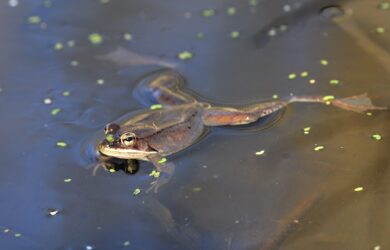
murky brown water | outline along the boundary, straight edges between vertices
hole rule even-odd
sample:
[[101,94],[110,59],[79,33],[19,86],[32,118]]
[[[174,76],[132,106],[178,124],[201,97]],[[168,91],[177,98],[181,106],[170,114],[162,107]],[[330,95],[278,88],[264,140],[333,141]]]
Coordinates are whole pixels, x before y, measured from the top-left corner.
[[[343,14],[331,11],[321,15],[322,7],[335,5],[335,1],[256,1],[184,1],[128,1],[112,0],[105,4],[91,0],[53,1],[50,8],[45,7],[45,1],[20,1],[16,7],[10,7],[8,1],[0,2],[0,115],[1,156],[0,197],[2,202],[0,220],[0,247],[4,249],[257,249],[266,247],[288,249],[369,249],[390,248],[388,222],[390,193],[389,158],[390,112],[376,112],[370,117],[315,104],[294,104],[278,115],[243,129],[216,128],[211,130],[207,137],[189,149],[170,158],[177,166],[173,180],[156,195],[143,193],[152,179],[148,175],[153,168],[149,163],[142,163],[140,171],[135,175],[100,171],[93,177],[85,153],[87,141],[108,122],[143,107],[131,94],[137,80],[145,74],[168,65],[175,65],[177,70],[187,78],[187,87],[209,101],[227,104],[242,104],[291,94],[328,94],[346,96],[367,92],[378,105],[389,106],[389,75],[390,10],[376,8],[380,1],[352,1],[339,2]],[[136,59],[121,65],[99,59],[119,46],[131,50]],[[87,37],[93,33],[101,34],[104,42],[93,46]],[[185,50],[192,53],[190,60],[178,60],[177,55]],[[208,17],[201,15],[204,9],[215,9],[215,15]],[[40,16],[39,24],[28,24],[29,16]],[[370,137],[377,133],[383,137],[378,142]],[[56,147],[58,141],[67,142],[66,148]],[[122,35],[127,32],[132,35],[132,40],[125,40]],[[140,195],[132,196],[135,188],[142,188]],[[62,43],[62,50],[54,50],[55,43]],[[317,152],[312,149],[323,144],[324,149]],[[287,79],[291,73],[297,74],[296,80]],[[309,135],[303,133],[304,127],[311,127]],[[232,38],[232,31],[239,31],[239,37]],[[299,76],[305,70],[309,75],[306,79]],[[261,150],[266,150],[262,157],[254,154]],[[330,80],[340,80],[338,85],[329,84]],[[44,104],[44,98],[50,98],[51,104]],[[69,47],[69,40],[75,41],[75,46]],[[63,91],[70,91],[70,96],[64,96]],[[363,186],[363,192],[354,190]]]

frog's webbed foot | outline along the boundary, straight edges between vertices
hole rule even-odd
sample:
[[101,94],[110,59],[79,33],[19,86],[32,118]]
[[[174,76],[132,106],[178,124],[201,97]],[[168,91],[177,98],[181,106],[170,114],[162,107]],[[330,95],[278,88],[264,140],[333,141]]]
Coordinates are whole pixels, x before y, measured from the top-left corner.
[[160,187],[168,183],[174,172],[174,164],[171,162],[166,162],[166,159],[161,157],[152,157],[148,159],[153,163],[153,164],[156,168],[159,174],[155,181],[151,182],[151,185],[147,191],[148,192],[152,191],[152,189],[154,193],[157,193]]
[[143,104],[149,106],[155,104],[161,104],[167,106],[171,106],[180,105],[188,103],[196,102],[195,98],[181,90],[181,87],[185,81],[183,77],[177,72],[173,70],[160,70],[151,73],[147,75],[139,81],[138,85],[134,90],[134,94],[135,98],[139,100]]

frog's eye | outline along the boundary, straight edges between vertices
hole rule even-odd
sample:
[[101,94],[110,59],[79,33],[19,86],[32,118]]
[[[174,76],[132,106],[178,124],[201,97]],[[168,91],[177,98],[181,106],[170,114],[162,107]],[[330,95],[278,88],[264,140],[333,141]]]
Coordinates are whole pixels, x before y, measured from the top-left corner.
[[121,138],[121,143],[126,146],[130,146],[134,145],[135,141],[136,137],[135,139],[135,134],[133,133],[126,133],[122,135],[121,134],[120,140]]

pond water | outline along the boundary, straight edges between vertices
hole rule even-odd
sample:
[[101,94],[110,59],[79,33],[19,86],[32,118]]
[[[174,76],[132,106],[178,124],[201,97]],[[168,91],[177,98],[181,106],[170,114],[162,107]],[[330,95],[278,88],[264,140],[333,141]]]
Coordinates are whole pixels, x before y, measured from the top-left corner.
[[[212,128],[206,137],[188,149],[168,158],[177,165],[173,179],[156,194],[144,192],[153,178],[148,175],[154,169],[150,163],[141,163],[139,172],[130,176],[121,171],[111,173],[100,170],[93,176],[89,156],[93,149],[89,143],[103,131],[104,125],[128,113],[145,108],[132,96],[132,90],[142,76],[158,69],[172,67],[187,78],[186,86],[203,99],[214,103],[240,105],[290,95],[333,95],[343,97],[367,92],[375,104],[390,107],[390,25],[390,2],[366,0],[334,2],[321,0],[291,1],[264,1],[204,0],[190,1],[168,0],[163,2],[154,0],[132,1],[113,0],[21,1],[4,0],[0,4],[0,115],[1,154],[0,199],[0,249],[295,249],[386,249],[390,247],[388,217],[390,213],[390,163],[389,159],[390,112],[378,110],[370,115],[353,113],[319,104],[294,104],[281,112],[244,128]],[[137,195],[132,194],[138,187],[142,191]]]

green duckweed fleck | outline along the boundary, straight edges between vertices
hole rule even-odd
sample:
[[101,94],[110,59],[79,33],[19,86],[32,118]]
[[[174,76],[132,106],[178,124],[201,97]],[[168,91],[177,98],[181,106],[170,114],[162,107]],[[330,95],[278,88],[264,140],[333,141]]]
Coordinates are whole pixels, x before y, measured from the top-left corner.
[[377,26],[376,31],[378,34],[382,34],[386,32],[386,29],[383,27],[378,27]]
[[265,154],[265,150],[261,150],[257,152],[255,152],[255,156],[256,155],[260,156]]
[[154,170],[148,175],[155,178],[158,178],[160,176],[160,172],[155,170]]
[[258,4],[258,0],[248,0],[249,5],[252,6],[257,6]]
[[319,62],[324,66],[327,66],[329,63],[327,60],[323,59]]
[[196,34],[196,38],[199,39],[203,39],[204,37],[204,36],[203,32],[199,32]]
[[111,143],[112,142],[115,140],[114,135],[110,134],[107,134],[106,136],[106,140]]
[[89,35],[89,41],[93,44],[98,45],[96,44],[101,44],[103,41],[103,37],[99,34],[97,33],[93,33]]
[[202,11],[202,15],[205,17],[210,17],[215,15],[215,10],[213,9],[206,9]]
[[54,116],[58,114],[60,111],[61,113],[61,109],[59,108],[55,108],[51,110],[51,115]]
[[230,34],[231,38],[235,39],[239,37],[240,36],[240,32],[238,31],[232,31]]
[[321,145],[320,146],[316,146],[314,149],[314,151],[317,151],[315,152],[323,150],[325,147]]
[[67,143],[64,141],[59,141],[56,143],[57,147],[63,148],[67,147]]
[[163,107],[163,105],[161,104],[155,104],[150,106],[150,110],[162,109]]
[[382,139],[382,136],[380,134],[376,133],[377,134],[374,134],[371,136],[373,139],[378,141]]
[[193,54],[191,52],[187,51],[182,51],[184,52],[180,52],[178,55],[178,58],[181,60],[188,60],[192,58],[193,56]]
[[332,85],[337,85],[341,82],[340,81],[336,79],[333,79],[328,82]]
[[28,19],[28,23],[33,24],[37,24],[41,22],[41,18],[38,16],[30,16]]
[[301,73],[301,77],[304,78],[308,76],[310,74],[306,71],[305,71]]
[[336,98],[332,95],[326,95],[328,96],[324,96],[323,99],[325,101],[330,101],[335,99]]
[[288,79],[291,80],[295,79],[297,76],[295,73],[291,73],[288,75]]
[[58,51],[61,50],[63,50],[64,47],[62,43],[58,42],[54,44],[54,49]]
[[133,38],[132,34],[128,33],[124,33],[123,35],[123,39],[129,41],[133,39]]
[[383,10],[390,10],[390,2],[383,2],[378,5],[378,9]]
[[228,7],[227,12],[228,15],[235,15],[236,13],[237,12],[235,7]]
[[163,164],[167,162],[167,158],[161,158],[158,162],[159,164]]
[[140,188],[136,188],[133,192],[134,197],[135,196],[141,193],[141,189]]

